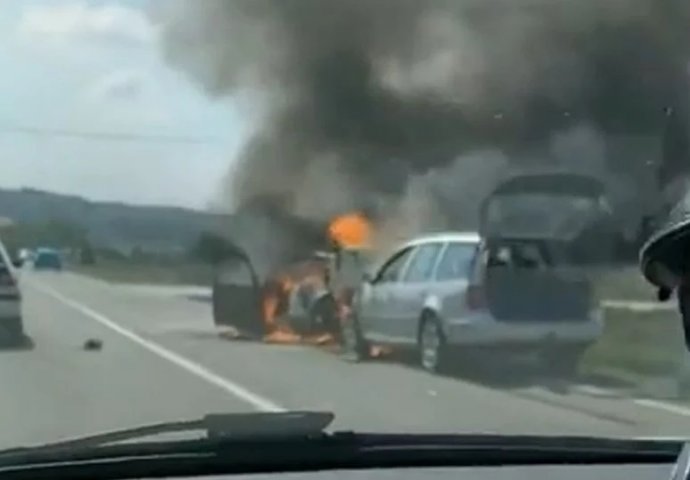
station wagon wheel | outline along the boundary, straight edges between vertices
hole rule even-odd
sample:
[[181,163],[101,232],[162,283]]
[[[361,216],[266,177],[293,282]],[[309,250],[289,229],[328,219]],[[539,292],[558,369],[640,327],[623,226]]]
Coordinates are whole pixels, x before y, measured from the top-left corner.
[[443,333],[439,319],[433,314],[425,314],[422,318],[418,335],[418,352],[420,364],[425,370],[435,373],[439,373],[445,370],[448,358],[446,338]]
[[344,359],[354,362],[360,362],[370,359],[370,346],[363,336],[357,316],[351,313],[343,322],[341,329],[341,335],[342,355]]

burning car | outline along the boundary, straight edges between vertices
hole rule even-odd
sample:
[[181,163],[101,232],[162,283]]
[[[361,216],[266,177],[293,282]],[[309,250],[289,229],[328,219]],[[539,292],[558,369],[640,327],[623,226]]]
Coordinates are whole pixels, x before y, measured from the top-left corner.
[[299,258],[277,265],[262,276],[258,273],[250,257],[246,252],[222,263],[217,270],[213,288],[214,322],[218,325],[231,326],[238,334],[262,339],[271,343],[296,343],[301,342],[322,344],[335,342],[340,336],[340,318],[351,302],[354,290],[361,280],[366,261],[370,231],[369,221],[360,213],[349,213],[336,218],[324,229],[323,250],[304,250]]

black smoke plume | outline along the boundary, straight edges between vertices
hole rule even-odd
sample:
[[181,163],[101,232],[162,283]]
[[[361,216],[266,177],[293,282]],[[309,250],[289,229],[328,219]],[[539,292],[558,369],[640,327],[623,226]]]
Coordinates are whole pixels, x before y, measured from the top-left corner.
[[[320,220],[353,208],[367,208],[380,215],[382,202],[403,198],[410,191],[410,179],[428,176],[436,169],[448,168],[462,186],[464,177],[472,178],[472,173],[453,165],[466,154],[474,155],[482,151],[499,152],[509,165],[532,162],[557,133],[584,126],[605,138],[611,135],[661,135],[670,112],[685,90],[690,30],[689,2],[683,0],[206,0],[175,3],[162,17],[163,45],[169,62],[187,73],[213,98],[251,91],[264,110],[261,124],[240,155],[227,186],[236,206],[268,203],[285,213]],[[625,171],[625,159],[613,161],[616,170]],[[454,184],[445,179],[445,189]]]

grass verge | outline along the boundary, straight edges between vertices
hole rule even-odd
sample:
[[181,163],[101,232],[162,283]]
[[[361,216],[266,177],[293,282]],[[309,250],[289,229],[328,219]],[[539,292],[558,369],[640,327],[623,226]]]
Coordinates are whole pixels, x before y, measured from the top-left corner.
[[632,376],[645,377],[673,376],[680,372],[683,362],[687,361],[688,353],[685,349],[681,324],[677,313],[671,310],[645,311],[641,312],[625,308],[607,308],[605,312],[604,331],[599,341],[586,353],[581,365],[583,371],[594,372],[605,370],[619,370]]
[[620,267],[603,269],[593,272],[592,276],[596,291],[597,297],[602,300],[614,300],[621,301],[625,300],[644,301],[648,301],[652,302],[656,301],[656,291],[642,276],[637,266],[622,266]]

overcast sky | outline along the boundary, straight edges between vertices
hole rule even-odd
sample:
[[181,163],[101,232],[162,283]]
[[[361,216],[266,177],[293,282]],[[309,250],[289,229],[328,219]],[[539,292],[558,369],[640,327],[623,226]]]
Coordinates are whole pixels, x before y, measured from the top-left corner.
[[[248,131],[247,106],[241,108],[231,100],[212,103],[183,75],[167,67],[161,58],[157,30],[146,15],[146,0],[0,0],[0,187],[26,186],[81,195],[91,198],[143,203],[169,204],[202,208],[218,197],[220,183],[236,150]],[[108,141],[102,138],[67,138],[50,133],[63,132],[134,134],[148,137],[173,136],[194,137],[202,143],[169,143],[157,141]]]

